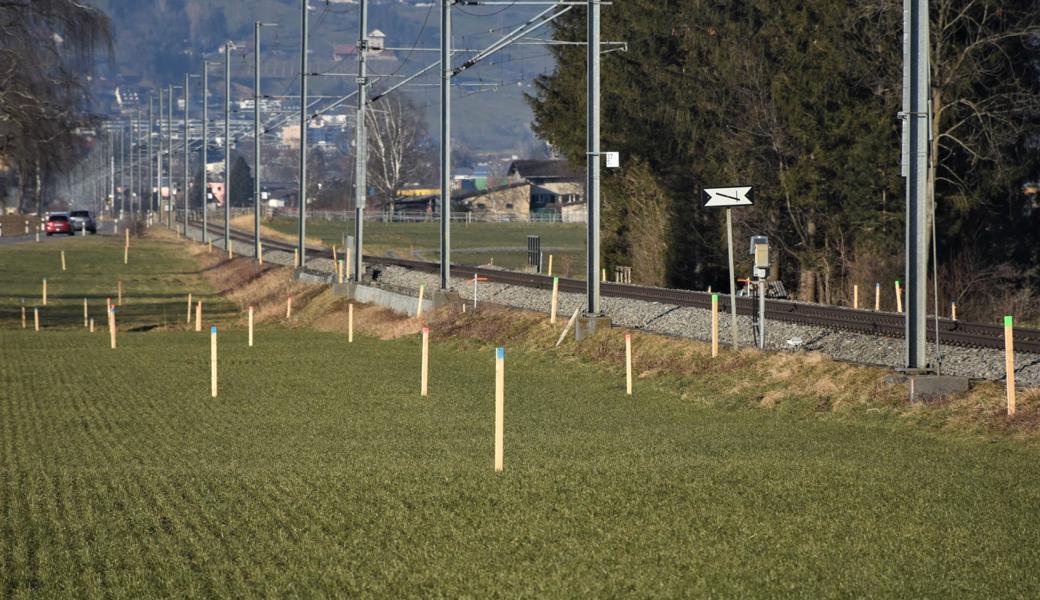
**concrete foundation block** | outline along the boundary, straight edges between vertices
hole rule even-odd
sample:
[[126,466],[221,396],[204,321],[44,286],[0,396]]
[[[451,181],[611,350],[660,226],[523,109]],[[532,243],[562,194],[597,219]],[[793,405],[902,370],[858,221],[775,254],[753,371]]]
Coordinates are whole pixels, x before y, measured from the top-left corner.
[[430,293],[430,299],[434,308],[439,308],[445,306],[449,306],[453,305],[458,306],[462,303],[462,299],[458,293],[452,290],[435,290]]
[[965,377],[930,375],[907,375],[906,381],[910,394],[910,401],[919,402],[940,401],[950,396],[966,392],[970,389],[970,380]]
[[580,341],[592,335],[599,329],[609,329],[612,325],[610,318],[602,315],[579,315],[575,325],[575,337],[576,341]]
[[305,268],[295,268],[292,275],[293,279],[299,281],[306,283],[321,284],[331,284],[334,280],[334,275],[322,272],[309,270]]

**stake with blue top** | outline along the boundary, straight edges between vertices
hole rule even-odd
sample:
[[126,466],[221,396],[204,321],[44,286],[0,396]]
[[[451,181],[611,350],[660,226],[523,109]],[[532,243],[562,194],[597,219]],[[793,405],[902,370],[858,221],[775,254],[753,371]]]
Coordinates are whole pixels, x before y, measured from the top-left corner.
[[505,347],[498,347],[496,351],[495,396],[495,416],[494,439],[494,468],[496,472],[504,470],[504,381]]

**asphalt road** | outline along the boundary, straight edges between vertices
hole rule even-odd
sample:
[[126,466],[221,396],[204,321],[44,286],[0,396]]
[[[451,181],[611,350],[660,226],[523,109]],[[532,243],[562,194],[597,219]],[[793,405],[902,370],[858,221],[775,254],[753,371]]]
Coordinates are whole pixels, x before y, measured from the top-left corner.
[[[35,242],[35,234],[28,235],[19,235],[11,236],[5,235],[0,238],[0,245],[7,245],[20,243]],[[117,226],[116,222],[110,221],[104,221],[99,223],[98,230],[98,235],[109,235],[117,233]],[[39,240],[42,243],[55,239],[66,239],[72,237],[64,234],[56,234],[49,237],[41,232]],[[77,236],[82,235],[79,232]]]

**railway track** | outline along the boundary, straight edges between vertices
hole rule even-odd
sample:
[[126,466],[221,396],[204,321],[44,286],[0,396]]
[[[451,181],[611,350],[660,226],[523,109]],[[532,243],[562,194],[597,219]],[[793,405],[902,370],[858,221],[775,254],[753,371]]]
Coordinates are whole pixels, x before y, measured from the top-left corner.
[[[905,316],[894,313],[863,310],[782,300],[766,299],[766,319],[844,331],[902,339],[905,334]],[[709,310],[711,306],[711,293],[601,282],[601,294],[605,296]],[[1004,326],[965,322],[939,318],[940,343],[965,347],[1004,348]],[[475,274],[495,283],[547,290],[552,288],[552,277],[453,264],[452,275],[470,278]],[[422,272],[439,273],[439,263],[392,257],[365,255],[365,263],[397,266]],[[1040,354],[1040,330],[1015,327],[1015,351]],[[739,315],[751,316],[757,313],[757,298],[737,297],[737,311]],[[559,288],[562,292],[583,293],[587,290],[583,280],[560,278]],[[295,245],[263,237],[264,247],[292,253]],[[231,239],[252,244],[252,234],[232,229]],[[307,255],[332,258],[331,250],[308,246]],[[719,295],[719,311],[724,314],[729,312],[729,296]],[[928,320],[928,340],[934,344],[936,331],[934,319]],[[210,225],[210,232],[222,235],[222,226]],[[191,222],[196,228],[201,223]]]

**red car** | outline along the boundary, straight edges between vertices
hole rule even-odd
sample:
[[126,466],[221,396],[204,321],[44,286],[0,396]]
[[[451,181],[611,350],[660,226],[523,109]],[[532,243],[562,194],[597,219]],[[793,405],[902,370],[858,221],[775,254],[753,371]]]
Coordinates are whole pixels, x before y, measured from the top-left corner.
[[65,233],[69,235],[74,235],[72,224],[68,215],[63,213],[56,213],[49,216],[45,226],[46,235],[50,236],[56,233]]

